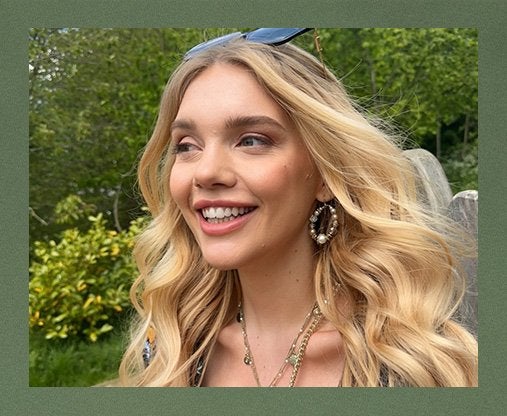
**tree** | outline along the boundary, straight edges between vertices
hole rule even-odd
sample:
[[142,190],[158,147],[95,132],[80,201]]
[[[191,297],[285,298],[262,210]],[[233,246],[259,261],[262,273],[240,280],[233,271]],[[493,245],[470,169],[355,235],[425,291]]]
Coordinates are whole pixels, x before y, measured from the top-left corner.
[[[55,207],[71,195],[78,195],[86,206],[93,205],[118,231],[128,226],[131,219],[141,214],[139,201],[135,187],[135,171],[139,154],[149,137],[156,118],[161,92],[171,72],[189,47],[207,38],[239,29],[218,29],[31,29],[29,42],[30,118],[30,235],[32,239],[50,239],[68,225],[56,223]],[[390,119],[419,144],[437,153],[459,157],[467,153],[466,147],[474,148],[477,137],[477,32],[473,29],[319,29],[324,59],[343,80],[351,94],[372,114]],[[294,41],[315,54],[312,37],[310,33]],[[86,221],[78,218],[75,223],[83,228],[88,226]],[[459,142],[464,143],[458,152],[454,151]]]
[[[417,143],[434,151],[437,157],[442,157],[442,137],[447,130],[447,150],[456,144],[458,134],[461,134],[461,141],[466,144],[477,137],[478,77],[478,38],[476,29],[347,29],[323,31],[325,55],[338,74],[342,74],[349,89],[372,113],[392,120]],[[449,135],[449,130],[455,130],[455,135]]]

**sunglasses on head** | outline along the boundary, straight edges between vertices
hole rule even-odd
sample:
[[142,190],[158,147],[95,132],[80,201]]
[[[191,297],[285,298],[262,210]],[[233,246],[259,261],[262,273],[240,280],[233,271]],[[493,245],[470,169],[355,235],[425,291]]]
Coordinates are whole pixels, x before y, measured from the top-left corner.
[[252,31],[244,33],[238,32],[231,33],[199,44],[190,49],[184,56],[184,60],[190,59],[197,54],[207,49],[220,45],[224,45],[235,39],[242,38],[248,41],[270,45],[277,46],[288,42],[298,36],[312,29],[310,28],[259,28]]

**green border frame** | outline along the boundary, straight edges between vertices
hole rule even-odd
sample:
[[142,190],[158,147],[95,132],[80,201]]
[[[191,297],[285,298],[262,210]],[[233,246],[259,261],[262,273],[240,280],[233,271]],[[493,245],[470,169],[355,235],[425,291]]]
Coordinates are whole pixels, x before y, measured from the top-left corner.
[[[507,192],[505,130],[503,126],[507,113],[507,21],[507,8],[503,0],[394,0],[390,1],[360,0],[264,0],[260,1],[212,0],[48,0],[0,0],[0,123],[1,212],[2,216],[0,266],[1,285],[0,300],[2,345],[1,396],[0,407],[2,414],[70,415],[189,414],[253,415],[264,414],[320,414],[403,415],[407,414],[486,415],[504,414],[506,405],[506,317],[507,291],[505,273],[507,269],[506,242],[507,219],[502,198]],[[27,282],[28,278],[28,113],[27,28],[32,27],[167,27],[285,26],[289,25],[331,27],[475,27],[479,29],[480,178],[479,254],[480,318],[480,387],[476,389],[245,389],[123,389],[85,388],[28,388]]]

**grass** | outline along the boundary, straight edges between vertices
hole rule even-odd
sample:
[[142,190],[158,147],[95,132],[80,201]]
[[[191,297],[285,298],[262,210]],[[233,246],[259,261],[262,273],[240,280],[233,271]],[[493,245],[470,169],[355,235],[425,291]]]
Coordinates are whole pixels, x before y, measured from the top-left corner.
[[94,343],[78,340],[47,340],[37,334],[30,334],[29,371],[29,385],[33,387],[37,386],[60,387],[81,387],[92,386],[107,380],[117,378],[118,367],[125,347],[125,338],[123,334],[114,332]]

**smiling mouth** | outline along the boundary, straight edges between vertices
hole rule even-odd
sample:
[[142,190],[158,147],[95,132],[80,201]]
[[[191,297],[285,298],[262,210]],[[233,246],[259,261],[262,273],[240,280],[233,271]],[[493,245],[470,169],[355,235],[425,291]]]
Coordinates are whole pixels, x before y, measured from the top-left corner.
[[218,224],[231,221],[237,218],[247,214],[252,211],[256,209],[256,207],[209,207],[200,210],[203,218],[209,223]]

